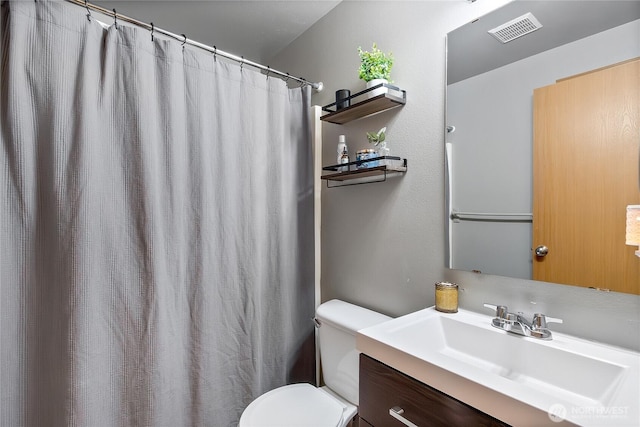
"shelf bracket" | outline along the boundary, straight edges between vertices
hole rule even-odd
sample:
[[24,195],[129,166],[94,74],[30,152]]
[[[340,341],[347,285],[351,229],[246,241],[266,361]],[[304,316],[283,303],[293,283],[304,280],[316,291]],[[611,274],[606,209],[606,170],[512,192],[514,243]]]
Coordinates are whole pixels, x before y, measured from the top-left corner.
[[[326,180],[327,188],[336,188],[341,187],[358,185],[374,183],[383,182],[387,181],[387,174],[391,172],[396,173],[402,173],[397,171],[387,171],[385,170],[383,174],[374,177],[382,177],[382,179],[375,179],[367,180],[367,178],[360,178],[361,182],[346,181],[342,181]],[[342,182],[343,184],[334,185],[330,185],[330,182]],[[356,181],[358,178],[354,178]]]

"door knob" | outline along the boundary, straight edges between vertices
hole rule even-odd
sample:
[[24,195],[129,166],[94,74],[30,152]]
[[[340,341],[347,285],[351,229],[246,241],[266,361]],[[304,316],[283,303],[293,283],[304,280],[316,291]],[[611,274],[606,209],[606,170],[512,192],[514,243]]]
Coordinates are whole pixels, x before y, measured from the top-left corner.
[[543,257],[547,255],[549,251],[547,246],[541,245],[535,248],[535,252],[536,256],[541,257]]

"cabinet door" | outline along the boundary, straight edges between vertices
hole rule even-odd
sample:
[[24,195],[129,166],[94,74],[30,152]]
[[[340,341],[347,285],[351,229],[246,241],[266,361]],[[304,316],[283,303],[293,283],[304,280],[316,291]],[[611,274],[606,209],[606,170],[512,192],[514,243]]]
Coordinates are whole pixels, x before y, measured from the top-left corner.
[[362,418],[358,416],[357,418],[356,416],[357,421],[358,422],[354,423],[354,427],[373,427],[367,421]]
[[441,392],[395,370],[361,353],[360,360],[359,399],[360,400],[359,415],[370,424],[375,427],[390,427],[394,426],[403,427],[403,423],[390,415],[390,409],[395,407],[402,408],[403,412],[401,416],[415,425],[420,427],[433,426],[451,427],[456,426],[506,426],[508,425]]

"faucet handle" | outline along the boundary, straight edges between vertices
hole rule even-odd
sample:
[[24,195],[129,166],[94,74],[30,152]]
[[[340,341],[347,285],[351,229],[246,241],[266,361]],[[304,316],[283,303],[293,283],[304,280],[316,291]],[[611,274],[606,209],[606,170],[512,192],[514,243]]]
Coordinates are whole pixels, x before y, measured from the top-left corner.
[[503,319],[507,317],[508,311],[508,310],[507,306],[499,305],[498,306],[490,304],[485,303],[484,306],[485,307],[496,311],[495,312],[496,317],[501,318]]
[[537,329],[546,329],[548,323],[563,323],[562,319],[545,316],[545,315],[540,313],[536,313],[533,317],[533,321],[532,323],[534,328]]

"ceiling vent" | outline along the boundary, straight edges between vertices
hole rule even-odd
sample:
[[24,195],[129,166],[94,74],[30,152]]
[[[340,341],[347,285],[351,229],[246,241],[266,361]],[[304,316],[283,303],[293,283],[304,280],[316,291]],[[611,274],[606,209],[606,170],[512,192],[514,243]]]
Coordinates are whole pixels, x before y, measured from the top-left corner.
[[542,26],[532,13],[526,13],[526,14],[512,20],[488,31],[491,35],[501,42],[506,43],[525,35],[542,28]]

